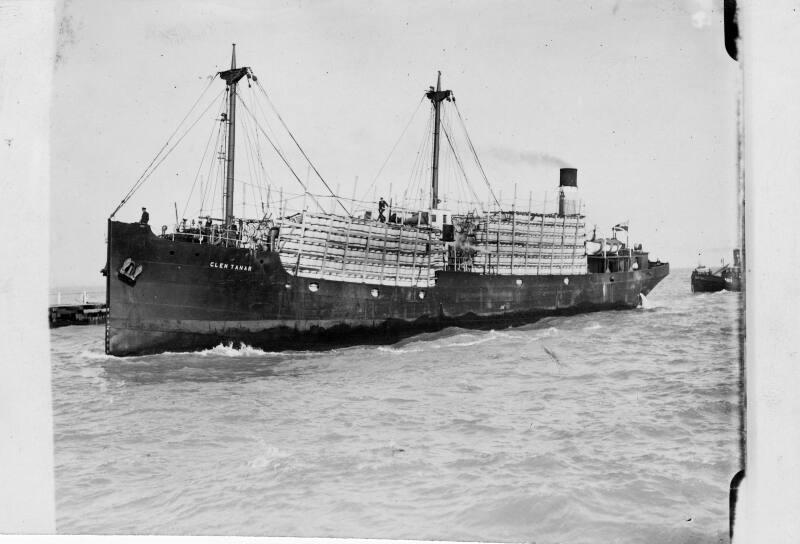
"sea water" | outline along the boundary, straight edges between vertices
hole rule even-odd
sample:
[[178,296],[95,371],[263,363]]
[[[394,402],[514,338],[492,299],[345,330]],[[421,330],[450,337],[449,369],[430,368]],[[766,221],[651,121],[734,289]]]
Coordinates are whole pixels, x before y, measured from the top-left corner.
[[51,331],[57,525],[59,533],[353,537],[405,539],[597,543],[725,542],[728,538],[728,492],[730,480],[741,464],[740,293],[691,294],[688,271],[676,270],[650,294],[643,308],[546,319],[520,328],[486,331],[453,328],[384,346],[354,347],[323,352],[270,352],[221,346],[207,351],[121,358],[103,355],[103,326],[65,327]]

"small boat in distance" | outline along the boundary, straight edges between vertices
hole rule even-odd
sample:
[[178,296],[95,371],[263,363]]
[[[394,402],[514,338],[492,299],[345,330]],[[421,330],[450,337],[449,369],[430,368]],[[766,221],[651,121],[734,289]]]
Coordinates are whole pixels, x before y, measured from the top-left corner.
[[[548,316],[633,308],[669,273],[669,264],[651,260],[639,243],[632,247],[613,237],[587,249],[585,219],[578,195],[576,168],[560,169],[557,209],[537,211],[514,203],[505,206],[497,199],[467,134],[462,149],[469,149],[491,196],[486,201],[449,199],[439,191],[440,133],[457,159],[448,163],[454,179],[467,178],[456,150],[454,127],[459,120],[467,133],[452,91],[441,89],[441,77],[422,96],[431,102],[430,135],[430,162],[414,169],[422,183],[419,200],[380,199],[375,216],[374,201],[349,200],[333,192],[278,114],[273,128],[283,126],[294,145],[333,198],[327,209],[298,175],[286,152],[253,114],[275,108],[250,67],[236,67],[235,45],[230,69],[215,74],[225,82],[225,110],[215,119],[219,139],[214,152],[219,175],[207,177],[207,196],[198,208],[198,223],[178,220],[176,204],[174,232],[162,225],[160,234],[152,233],[145,210],[139,222],[119,222],[113,217],[149,175],[147,169],[108,219],[106,276],[108,316],[105,343],[105,353],[118,356],[208,349],[220,344],[247,345],[263,349],[326,349],[338,345],[391,342],[422,331],[436,331],[450,326],[488,328],[521,325]],[[273,149],[292,175],[284,178],[304,189],[291,204],[271,181],[264,188],[265,198],[252,216],[234,216],[236,137],[237,100],[245,142],[258,158],[250,173],[256,179],[266,154]],[[240,97],[237,83],[245,79],[251,93]],[[627,223],[615,226],[614,230],[628,232]],[[368,210],[357,208],[368,201]],[[450,117],[442,121],[443,109]]]
[[733,265],[723,263],[721,267],[715,270],[709,268],[701,265],[694,269],[691,275],[691,288],[692,292],[716,292],[724,290],[731,291],[741,291],[744,284],[742,274],[740,249],[733,249]]

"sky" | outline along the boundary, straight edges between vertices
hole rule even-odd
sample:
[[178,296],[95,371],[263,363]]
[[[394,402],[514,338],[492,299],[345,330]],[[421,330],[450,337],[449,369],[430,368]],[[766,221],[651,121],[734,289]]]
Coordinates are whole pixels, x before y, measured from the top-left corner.
[[[251,1],[64,1],[56,17],[57,53],[53,62],[51,125],[51,287],[102,284],[107,219],[216,74],[230,66],[231,43],[237,43],[237,63],[251,67],[288,126],[330,186],[344,196],[401,198],[404,190],[417,191],[420,174],[414,174],[415,155],[425,134],[429,105],[419,101],[441,70],[444,89],[451,89],[493,191],[509,206],[516,190],[517,207],[553,205],[559,166],[577,167],[579,189],[589,227],[607,233],[613,224],[629,220],[631,243],[642,243],[651,255],[680,268],[731,260],[731,250],[739,245],[736,154],[738,66],[724,51],[721,0],[567,2],[551,0],[532,2],[452,1],[399,2]],[[183,211],[200,168],[202,153],[221,110],[212,106],[195,128],[116,215],[115,220],[138,221],[141,206],[147,206],[154,229],[175,223],[175,205]],[[298,183],[264,150],[264,163],[275,192],[298,193]],[[468,178],[482,199],[488,194],[482,178],[474,172]],[[218,78],[203,97],[202,108],[225,87]],[[237,154],[237,177],[247,178],[249,171]],[[442,180],[447,198],[456,199],[455,184]],[[443,159],[442,174],[454,173],[456,163]],[[243,98],[252,105],[251,90],[240,85]],[[308,168],[296,165],[299,176],[308,182]],[[317,181],[311,192],[323,191]]]

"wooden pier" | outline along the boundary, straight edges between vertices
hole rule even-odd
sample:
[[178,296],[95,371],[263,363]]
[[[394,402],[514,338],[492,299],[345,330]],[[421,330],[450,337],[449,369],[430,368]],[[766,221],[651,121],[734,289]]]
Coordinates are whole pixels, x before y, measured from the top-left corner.
[[[105,301],[90,300],[88,291],[76,292],[64,292],[68,301],[62,302],[62,292],[51,293],[51,302],[49,306],[48,317],[50,328],[72,325],[105,324],[108,311]],[[95,292],[91,294],[98,298],[104,294]]]
[[105,303],[88,303],[86,304],[56,305],[51,305],[49,309],[49,323],[51,328],[72,325],[105,324],[108,309]]

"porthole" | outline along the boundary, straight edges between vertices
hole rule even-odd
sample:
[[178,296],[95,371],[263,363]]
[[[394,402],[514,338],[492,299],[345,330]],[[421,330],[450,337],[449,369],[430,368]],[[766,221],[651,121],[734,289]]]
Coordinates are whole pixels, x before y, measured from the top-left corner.
[[377,298],[379,295],[379,291],[380,290],[372,288],[370,292],[371,296]]
[[312,292],[317,292],[319,288],[319,284],[314,282],[315,283],[311,283],[308,285],[308,289]]
[[516,279],[516,282],[515,282],[517,286],[522,286],[523,282],[522,279]]
[[286,283],[285,286],[286,290],[291,289],[291,285],[290,283]]
[[425,291],[419,291],[418,293],[418,297],[421,301],[422,300],[425,298]]
[[567,277],[566,276],[563,280],[563,282],[565,285],[569,285],[569,278]]
[[263,266],[264,262],[262,258],[260,261],[260,265],[261,263]]

